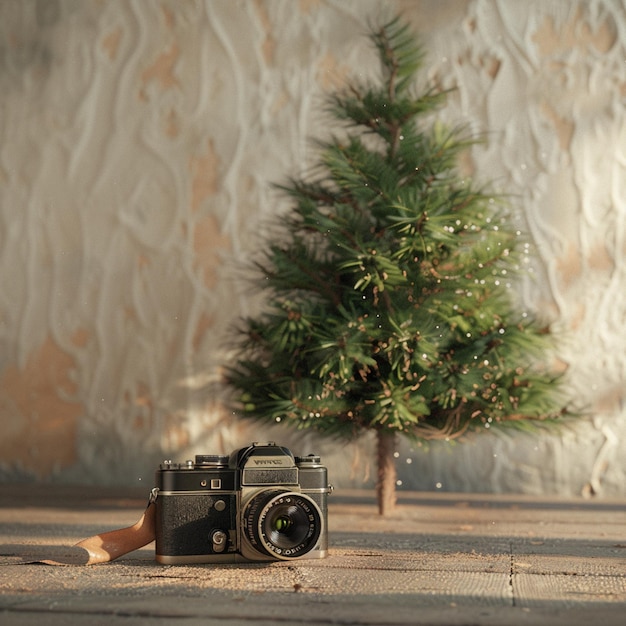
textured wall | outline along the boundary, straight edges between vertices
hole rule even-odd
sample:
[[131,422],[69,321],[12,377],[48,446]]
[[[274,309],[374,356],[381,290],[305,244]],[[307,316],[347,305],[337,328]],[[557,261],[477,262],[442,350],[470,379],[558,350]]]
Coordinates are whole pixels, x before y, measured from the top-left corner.
[[316,449],[329,463],[336,485],[370,484],[370,440],[350,446],[348,456],[339,446],[275,430],[272,434],[229,416],[220,403],[219,364],[227,361],[227,329],[237,316],[255,308],[237,267],[255,248],[264,219],[286,206],[268,185],[303,171],[315,158],[309,139],[328,132],[320,107],[323,94],[352,72],[369,73],[376,68],[364,34],[367,20],[378,16],[381,6],[403,11],[420,31],[428,53],[426,75],[446,87],[458,87],[441,116],[487,134],[487,143],[476,148],[464,166],[479,179],[495,180],[499,188],[511,193],[520,226],[531,230],[538,248],[529,258],[529,278],[520,288],[524,306],[540,311],[563,334],[559,357],[569,367],[571,391],[591,408],[592,418],[561,436],[521,439],[482,437],[464,446],[434,445],[427,453],[404,444],[398,452],[402,482],[411,488],[578,493],[622,494],[626,470],[626,332],[625,251],[626,247],[626,11],[621,0],[448,1],[306,0],[108,0],[0,0],[0,478],[128,483],[148,482],[158,459],[224,451],[270,435],[304,453]]

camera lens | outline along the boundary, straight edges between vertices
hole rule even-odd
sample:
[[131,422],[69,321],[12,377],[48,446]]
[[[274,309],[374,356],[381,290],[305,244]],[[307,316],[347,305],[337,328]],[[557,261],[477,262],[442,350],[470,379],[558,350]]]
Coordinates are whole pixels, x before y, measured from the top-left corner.
[[254,496],[247,505],[244,512],[244,520],[245,536],[256,550],[264,554],[280,559],[288,559],[301,557],[316,547],[322,528],[322,516],[317,504],[306,495],[294,492],[270,490]]
[[272,545],[284,548],[291,548],[307,538],[310,529],[309,524],[308,514],[301,508],[289,502],[277,506],[273,509],[269,511],[262,524],[262,531],[266,539],[270,541]]

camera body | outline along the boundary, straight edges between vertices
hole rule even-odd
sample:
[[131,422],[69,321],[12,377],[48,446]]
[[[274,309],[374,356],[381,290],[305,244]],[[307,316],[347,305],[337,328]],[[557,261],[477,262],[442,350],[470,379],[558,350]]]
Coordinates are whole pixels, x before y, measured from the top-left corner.
[[214,455],[197,455],[194,460],[179,465],[166,460],[156,472],[156,561],[163,564],[216,563],[244,561],[268,561],[326,557],[328,548],[327,499],[332,489],[327,480],[327,469],[321,464],[319,456],[294,457],[290,449],[271,443],[255,443],[234,451],[230,456]]

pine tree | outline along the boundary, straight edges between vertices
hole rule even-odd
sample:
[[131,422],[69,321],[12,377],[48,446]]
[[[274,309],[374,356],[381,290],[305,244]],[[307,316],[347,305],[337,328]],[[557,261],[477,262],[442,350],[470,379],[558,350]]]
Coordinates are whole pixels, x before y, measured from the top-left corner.
[[457,173],[458,154],[474,142],[460,129],[448,128],[432,118],[447,94],[432,88],[416,88],[416,76],[423,63],[423,51],[407,23],[397,18],[369,32],[381,63],[380,78],[373,82],[353,82],[330,96],[329,109],[342,128],[340,133],[320,145],[320,160],[312,174],[279,187],[293,205],[266,243],[264,256],[254,264],[256,281],[260,279],[267,306],[262,314],[244,320],[238,330],[236,363],[227,368],[227,382],[234,391],[234,400],[241,415],[353,439],[372,429],[377,434],[378,498],[380,514],[389,514],[396,504],[394,455],[398,434],[419,440],[451,438],[505,424],[524,428],[536,421],[551,421],[563,413],[559,400],[557,377],[538,364],[547,347],[548,331],[517,307],[510,284],[521,265],[520,233],[508,225],[504,201]]

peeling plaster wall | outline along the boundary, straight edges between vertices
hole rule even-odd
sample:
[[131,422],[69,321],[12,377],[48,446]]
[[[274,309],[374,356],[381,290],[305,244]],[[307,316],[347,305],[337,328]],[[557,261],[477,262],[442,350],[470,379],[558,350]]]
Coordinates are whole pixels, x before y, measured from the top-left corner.
[[620,0],[439,1],[435,0],[196,0],[0,0],[0,479],[139,484],[151,482],[155,464],[164,457],[183,459],[197,453],[226,452],[251,440],[278,439],[300,452],[321,452],[338,486],[371,485],[371,439],[344,448],[323,440],[240,422],[223,408],[218,367],[228,360],[227,330],[236,318],[256,307],[237,266],[255,250],[265,219],[287,208],[269,185],[302,172],[316,157],[310,140],[329,131],[321,109],[324,94],[353,72],[371,73],[373,56],[363,35],[368,19],[376,19],[382,7],[400,10],[419,28],[428,54],[426,75],[445,87],[457,87],[441,115],[446,121],[466,123],[487,138],[463,163],[468,172],[512,194],[518,222],[537,240],[528,278],[520,287],[522,301],[561,331],[560,358],[568,366],[571,392],[591,409],[590,419],[556,437],[511,438],[487,434],[464,445],[436,444],[426,452],[403,443],[398,452],[400,477],[408,488],[574,494],[623,495],[626,470],[626,417],[624,407],[626,372],[626,239],[626,9]]

